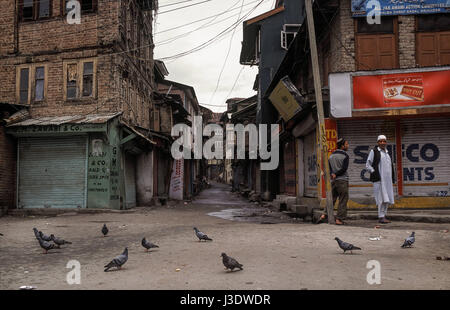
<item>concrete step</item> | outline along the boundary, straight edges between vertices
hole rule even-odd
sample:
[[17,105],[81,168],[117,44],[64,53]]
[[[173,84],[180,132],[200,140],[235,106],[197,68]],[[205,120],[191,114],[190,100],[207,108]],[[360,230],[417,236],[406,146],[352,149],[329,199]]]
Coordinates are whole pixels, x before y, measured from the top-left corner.
[[[389,210],[387,216],[388,219],[394,221],[416,222],[427,223],[450,223],[450,210],[400,210]],[[348,220],[371,220],[378,221],[378,215],[377,211],[352,211],[354,210],[348,212],[347,217]],[[323,211],[320,209],[313,209],[313,218],[314,220],[319,218]]]

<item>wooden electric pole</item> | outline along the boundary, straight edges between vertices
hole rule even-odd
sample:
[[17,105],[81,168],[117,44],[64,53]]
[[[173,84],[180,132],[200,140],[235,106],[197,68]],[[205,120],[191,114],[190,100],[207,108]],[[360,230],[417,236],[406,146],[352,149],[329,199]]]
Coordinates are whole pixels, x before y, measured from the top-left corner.
[[312,65],[314,82],[316,105],[318,115],[319,127],[319,142],[321,153],[321,176],[324,176],[326,188],[326,208],[328,216],[328,224],[335,224],[333,208],[334,209],[331,189],[330,172],[328,162],[328,158],[327,139],[326,135],[324,115],[322,95],[322,91],[320,75],[318,59],[316,39],[312,6],[313,0],[305,0],[308,30]]

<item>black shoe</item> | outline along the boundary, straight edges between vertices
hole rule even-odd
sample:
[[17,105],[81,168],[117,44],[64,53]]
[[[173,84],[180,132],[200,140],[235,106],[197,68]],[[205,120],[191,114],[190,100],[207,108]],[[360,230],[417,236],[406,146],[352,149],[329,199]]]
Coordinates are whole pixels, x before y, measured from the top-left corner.
[[387,224],[391,222],[390,221],[384,218],[380,218],[379,221],[379,223],[383,224]]

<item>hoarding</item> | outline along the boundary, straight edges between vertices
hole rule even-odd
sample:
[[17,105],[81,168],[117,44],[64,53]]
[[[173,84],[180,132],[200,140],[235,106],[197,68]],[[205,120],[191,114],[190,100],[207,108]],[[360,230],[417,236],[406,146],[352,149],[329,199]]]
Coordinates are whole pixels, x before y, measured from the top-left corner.
[[367,75],[353,76],[352,80],[353,92],[353,110],[393,109],[394,108],[418,108],[428,106],[434,106],[450,104],[450,70],[444,70],[442,71],[417,72],[390,74]]
[[425,14],[446,13],[450,12],[450,0],[379,0],[375,1],[371,0],[352,0],[351,5],[352,16],[355,17],[368,16],[374,8],[373,3],[379,2],[381,11],[380,16],[401,15],[412,15]]

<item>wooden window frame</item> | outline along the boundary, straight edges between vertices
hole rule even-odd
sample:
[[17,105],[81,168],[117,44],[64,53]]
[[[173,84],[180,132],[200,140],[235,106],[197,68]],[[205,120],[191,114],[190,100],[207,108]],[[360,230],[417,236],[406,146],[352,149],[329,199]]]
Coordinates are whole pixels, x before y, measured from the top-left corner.
[[[358,48],[358,42],[359,36],[364,35],[362,36],[371,35],[377,35],[377,36],[385,34],[391,34],[389,33],[358,33],[358,23],[355,17],[354,19],[354,39],[355,37],[354,43],[355,49],[354,47],[355,53],[355,67],[357,71],[367,71],[368,69],[360,67]],[[399,52],[399,29],[398,16],[393,16],[393,28],[394,42],[395,52],[394,50],[395,56],[395,64],[393,69],[400,69]],[[384,70],[377,68],[375,69],[370,69],[370,71],[375,70]],[[358,17],[361,18],[363,17]]]
[[32,17],[28,19],[23,19],[23,14],[24,0],[19,0],[18,5],[18,13],[19,21],[22,22],[30,22],[40,20],[50,19],[52,17],[53,5],[53,0],[48,0],[49,6],[49,16],[43,17],[39,17],[40,6],[42,1],[43,0],[32,0],[33,3],[32,8]]
[[[418,16],[415,16],[415,63],[417,67],[427,67],[429,66],[422,65],[420,57],[421,52],[420,49],[420,43],[419,36],[427,34],[432,34],[436,35],[442,33],[450,33],[450,30],[435,30],[431,31],[419,30],[419,19],[420,15],[416,15]],[[441,64],[442,60],[440,54],[437,50],[436,53],[438,53],[437,58],[437,63],[434,64],[434,66],[445,66],[448,64]]]
[[[97,99],[97,58],[82,58],[84,59],[65,60],[63,63],[63,97],[64,101],[70,101],[68,102],[77,101],[81,101],[93,99]],[[82,96],[83,88],[83,77],[84,63],[93,61],[93,75],[92,96]],[[75,98],[67,98],[67,73],[68,65],[72,65],[70,64],[75,64],[77,68],[77,90]]]
[[[47,101],[48,79],[48,63],[35,63],[33,64],[24,64],[16,66],[16,102],[19,104],[25,104],[29,105],[34,104],[39,104],[43,103]],[[35,100],[36,82],[35,78],[36,68],[44,66],[44,95],[43,93],[44,98],[41,100]],[[25,68],[29,70],[28,83],[28,90],[27,103],[20,103],[20,74],[21,70]]]

